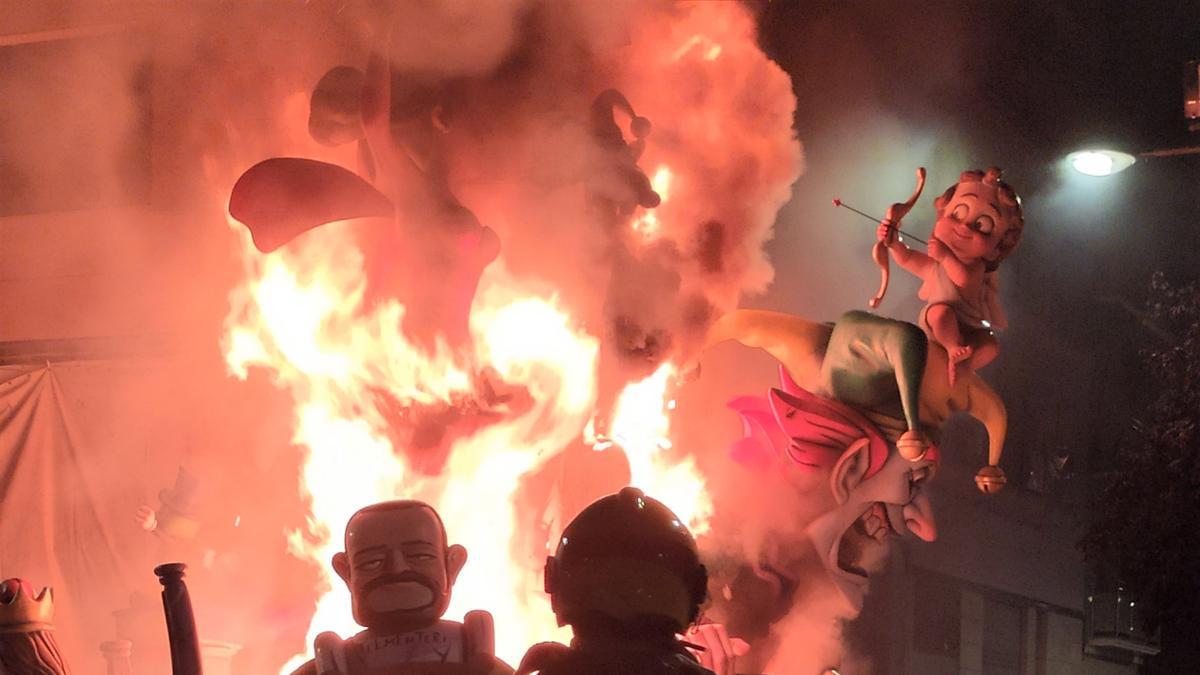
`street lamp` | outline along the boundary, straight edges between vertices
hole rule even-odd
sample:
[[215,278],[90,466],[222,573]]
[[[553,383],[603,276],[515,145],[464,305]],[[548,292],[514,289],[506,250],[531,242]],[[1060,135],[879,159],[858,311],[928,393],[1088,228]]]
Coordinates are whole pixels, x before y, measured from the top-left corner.
[[1136,157],[1127,153],[1106,149],[1095,149],[1079,151],[1071,153],[1067,156],[1067,161],[1075,170],[1088,176],[1103,177],[1113,175],[1130,167],[1136,162],[1137,158],[1166,157],[1200,154],[1200,146],[1169,148],[1139,153]]
[[1105,149],[1091,149],[1070,153],[1067,158],[1074,169],[1088,176],[1101,177],[1108,176],[1119,172],[1133,165],[1137,161],[1134,156],[1123,152]]
[[[1124,152],[1108,149],[1099,148],[1078,151],[1069,154],[1066,159],[1075,170],[1088,176],[1103,177],[1115,174],[1132,166],[1138,160],[1132,155]],[[1183,84],[1184,94],[1184,116],[1188,123],[1188,129],[1193,132],[1200,131],[1200,59],[1185,63]],[[1170,148],[1139,153],[1137,157],[1165,157],[1195,154],[1200,154],[1200,146]]]

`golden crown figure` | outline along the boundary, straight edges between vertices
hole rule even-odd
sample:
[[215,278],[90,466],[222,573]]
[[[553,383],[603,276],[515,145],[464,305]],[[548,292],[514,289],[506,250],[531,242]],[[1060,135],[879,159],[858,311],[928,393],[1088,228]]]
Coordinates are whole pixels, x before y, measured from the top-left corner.
[[51,588],[43,588],[40,593],[35,594],[31,585],[24,580],[15,578],[0,582],[0,673],[10,673],[24,675],[68,675],[70,671],[60,653],[53,635],[53,594]]

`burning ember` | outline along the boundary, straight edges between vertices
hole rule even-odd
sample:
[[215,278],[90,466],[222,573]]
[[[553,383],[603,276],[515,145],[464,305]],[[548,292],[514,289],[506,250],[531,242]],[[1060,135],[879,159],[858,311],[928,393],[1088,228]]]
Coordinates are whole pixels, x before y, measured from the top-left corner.
[[665,209],[669,200],[673,175],[668,167],[662,166],[655,171],[651,180],[651,186],[662,199],[660,206],[653,210],[646,210],[632,222],[632,229],[640,235],[645,242],[651,241],[660,234],[661,224],[659,218],[659,212]]

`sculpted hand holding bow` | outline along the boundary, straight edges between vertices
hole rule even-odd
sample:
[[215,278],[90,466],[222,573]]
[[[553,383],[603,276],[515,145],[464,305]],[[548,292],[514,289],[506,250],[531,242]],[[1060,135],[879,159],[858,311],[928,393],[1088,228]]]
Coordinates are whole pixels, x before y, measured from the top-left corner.
[[[898,243],[897,236],[901,219],[911,210],[923,190],[926,174],[926,170],[922,167],[917,169],[917,182],[914,192],[906,202],[894,204],[889,208],[886,216],[880,225],[879,239],[872,249],[872,258],[879,267],[881,274],[880,287],[876,294],[868,303],[870,308],[877,309],[887,291],[890,279],[890,274],[888,250]],[[834,203],[840,206],[840,200]]]

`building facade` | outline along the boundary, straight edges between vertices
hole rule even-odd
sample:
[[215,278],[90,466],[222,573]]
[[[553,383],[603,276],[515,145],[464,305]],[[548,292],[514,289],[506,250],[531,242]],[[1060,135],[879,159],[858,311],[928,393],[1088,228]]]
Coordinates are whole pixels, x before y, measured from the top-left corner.
[[[895,548],[887,569],[874,586],[861,618],[847,628],[852,651],[866,655],[861,664],[850,664],[845,670],[889,674],[936,675],[1134,675],[1139,664],[1159,651],[1153,636],[1146,633],[1137,616],[1136,599],[1119,589],[1089,588],[1089,574],[1076,544],[1083,531],[1082,513],[1067,484],[1047,493],[1032,492],[1012,477],[1006,489],[994,496],[981,495],[973,485],[971,458],[949,451],[932,487],[939,537],[932,543],[905,540]],[[975,447],[977,431],[956,424],[949,429],[943,448]]]

